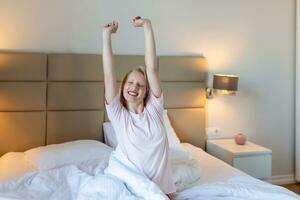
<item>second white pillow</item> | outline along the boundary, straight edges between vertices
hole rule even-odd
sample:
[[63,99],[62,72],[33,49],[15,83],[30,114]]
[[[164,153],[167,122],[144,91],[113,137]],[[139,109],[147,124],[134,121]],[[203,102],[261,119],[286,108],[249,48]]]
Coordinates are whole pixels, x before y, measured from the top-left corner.
[[179,139],[176,134],[174,129],[172,126],[167,113],[167,110],[164,110],[164,112],[163,116],[166,129],[167,133],[168,140],[170,149],[170,159],[174,161],[190,160],[189,159],[189,153],[185,150],[181,144]]
[[34,148],[25,152],[25,158],[36,168],[40,170],[47,170],[59,167],[70,164],[78,164],[85,161],[96,160],[108,159],[112,150],[111,148],[104,144],[98,141],[94,140],[76,140],[78,141],[67,142],[59,144],[55,144]]

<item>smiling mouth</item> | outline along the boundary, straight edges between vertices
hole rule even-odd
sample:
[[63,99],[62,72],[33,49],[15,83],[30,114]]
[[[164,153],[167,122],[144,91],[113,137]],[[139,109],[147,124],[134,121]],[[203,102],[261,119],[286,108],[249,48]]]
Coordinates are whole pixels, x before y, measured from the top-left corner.
[[138,96],[138,93],[137,92],[129,91],[128,90],[128,94],[131,96],[135,96],[134,97]]

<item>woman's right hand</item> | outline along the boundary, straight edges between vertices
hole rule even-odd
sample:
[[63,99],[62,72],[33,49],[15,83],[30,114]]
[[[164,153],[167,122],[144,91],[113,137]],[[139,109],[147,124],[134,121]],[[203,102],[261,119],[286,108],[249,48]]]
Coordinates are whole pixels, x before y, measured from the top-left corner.
[[103,26],[103,32],[109,34],[116,33],[118,28],[118,22],[114,21],[109,23],[108,23]]
[[132,22],[134,27],[143,27],[145,24],[150,23],[150,20],[145,18],[143,18],[139,16],[135,16],[133,17],[132,18]]

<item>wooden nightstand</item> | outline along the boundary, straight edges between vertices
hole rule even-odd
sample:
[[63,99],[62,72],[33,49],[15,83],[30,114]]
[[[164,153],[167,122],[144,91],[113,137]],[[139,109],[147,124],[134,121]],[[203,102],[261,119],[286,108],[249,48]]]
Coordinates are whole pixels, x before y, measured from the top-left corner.
[[213,140],[207,140],[207,152],[212,155],[222,160],[236,168],[241,170],[254,177],[262,179],[270,178],[272,169],[272,150],[263,147],[247,141],[245,145],[237,145],[233,139],[217,139]]

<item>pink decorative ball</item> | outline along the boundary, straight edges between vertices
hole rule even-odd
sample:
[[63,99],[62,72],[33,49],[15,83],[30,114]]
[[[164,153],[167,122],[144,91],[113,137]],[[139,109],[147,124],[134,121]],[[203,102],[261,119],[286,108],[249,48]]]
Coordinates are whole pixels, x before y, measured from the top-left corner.
[[240,145],[244,145],[245,144],[247,139],[245,135],[241,133],[239,133],[234,136],[234,137],[236,144]]

